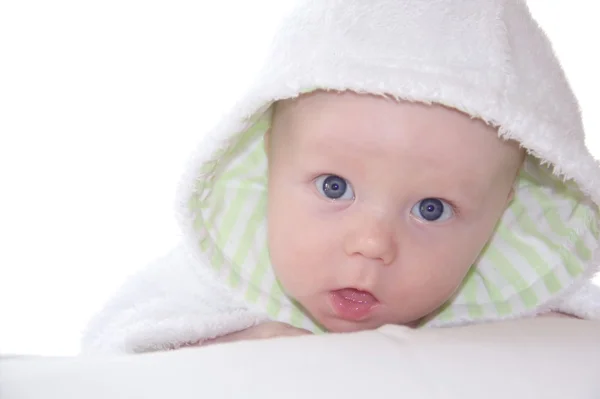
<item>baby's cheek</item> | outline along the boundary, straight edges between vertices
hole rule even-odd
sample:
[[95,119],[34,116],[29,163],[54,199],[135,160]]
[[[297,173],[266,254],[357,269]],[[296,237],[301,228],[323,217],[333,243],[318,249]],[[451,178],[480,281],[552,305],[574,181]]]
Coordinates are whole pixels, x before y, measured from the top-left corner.
[[321,232],[312,228],[291,228],[287,226],[283,226],[279,229],[274,230],[270,240],[270,252],[272,264],[277,277],[284,287],[287,293],[293,296],[302,296],[307,295],[314,290],[324,278],[328,271],[324,262],[328,261],[329,249]]
[[[402,289],[396,290],[397,302],[404,309],[402,313],[410,314],[410,318],[421,318],[434,311],[446,302],[456,291],[460,286],[470,268],[467,258],[463,257],[451,258],[451,254],[446,254],[442,252],[437,254],[421,255],[414,254],[415,258],[422,262],[415,262],[411,268],[410,275],[403,274],[398,284]],[[407,309],[406,304],[410,304]]]

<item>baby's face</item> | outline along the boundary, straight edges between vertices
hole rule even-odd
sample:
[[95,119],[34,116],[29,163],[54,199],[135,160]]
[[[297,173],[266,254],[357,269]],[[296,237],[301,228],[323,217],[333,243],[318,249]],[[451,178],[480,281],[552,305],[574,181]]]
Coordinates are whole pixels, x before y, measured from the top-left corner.
[[515,144],[501,141],[494,129],[457,111],[443,107],[403,102],[367,95],[316,92],[278,106],[273,128],[266,138],[269,157],[268,212],[269,251],[275,272],[286,292],[303,306],[315,320],[330,331],[343,332],[375,328],[388,323],[411,325],[434,311],[452,296],[490,237],[510,198],[512,185],[521,160],[521,153]]

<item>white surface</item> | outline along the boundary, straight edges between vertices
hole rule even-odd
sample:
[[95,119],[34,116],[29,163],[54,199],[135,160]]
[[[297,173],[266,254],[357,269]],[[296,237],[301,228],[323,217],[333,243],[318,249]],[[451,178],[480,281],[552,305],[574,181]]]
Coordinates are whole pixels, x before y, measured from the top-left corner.
[[[126,276],[169,249],[177,240],[177,230],[171,214],[173,196],[178,174],[193,142],[219,115],[243,87],[260,60],[266,37],[290,1],[265,0],[250,2],[239,0],[212,2],[209,10],[190,0],[147,2],[133,0],[93,2],[24,0],[0,2],[0,180],[3,184],[0,218],[0,353],[65,355],[77,353],[80,329]],[[595,97],[600,90],[598,52],[583,44],[600,35],[593,1],[530,0],[532,10],[553,41],[582,106],[590,149],[600,158],[600,125],[594,115]]]
[[143,355],[99,358],[0,360],[0,395],[3,399],[106,398],[180,398],[212,397],[225,398],[275,398],[340,397],[346,399],[380,397],[487,399],[514,398],[556,398],[597,399],[599,390],[600,323],[564,319],[538,319],[497,325],[483,325],[465,328],[416,330],[395,326],[384,326],[380,330],[342,335],[309,336],[261,341],[251,341]]

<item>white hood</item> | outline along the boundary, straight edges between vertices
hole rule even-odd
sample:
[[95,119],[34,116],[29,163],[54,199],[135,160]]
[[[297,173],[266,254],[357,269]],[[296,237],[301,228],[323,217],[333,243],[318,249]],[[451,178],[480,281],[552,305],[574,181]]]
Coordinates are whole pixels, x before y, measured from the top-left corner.
[[[205,139],[194,156],[180,189],[180,221],[189,246],[204,263],[211,264],[221,277],[253,303],[270,307],[269,316],[315,329],[280,289],[268,263],[264,214],[266,187],[266,162],[261,140],[270,122],[270,106],[275,101],[319,89],[378,94],[414,101],[445,104],[499,127],[500,136],[519,141],[529,154],[519,178],[515,201],[506,212],[492,240],[466,280],[458,295],[429,322],[434,326],[521,316],[552,308],[580,283],[590,279],[600,262],[597,248],[600,194],[600,168],[584,144],[584,135],[578,104],[545,35],[532,18],[524,2],[512,0],[449,0],[427,1],[393,0],[309,0],[302,2],[281,25],[263,69],[246,95]],[[600,318],[600,310],[587,308],[584,315]]]
[[271,105],[276,101],[319,89],[378,94],[406,100],[447,105],[497,126],[500,137],[518,140],[529,153],[517,180],[515,195],[490,240],[457,293],[426,322],[426,326],[443,326],[515,318],[556,310],[600,321],[600,288],[590,282],[600,263],[599,237],[600,167],[586,147],[578,105],[548,40],[532,18],[523,0],[301,0],[276,33],[270,52],[254,84],[232,110],[202,140],[192,158],[179,190],[178,212],[184,237],[183,252],[169,257],[132,280],[91,324],[84,342],[90,349],[135,351],[171,347],[237,331],[270,318],[316,331],[320,330],[283,291],[273,273],[268,254],[265,217],[267,165],[262,139],[271,122]]

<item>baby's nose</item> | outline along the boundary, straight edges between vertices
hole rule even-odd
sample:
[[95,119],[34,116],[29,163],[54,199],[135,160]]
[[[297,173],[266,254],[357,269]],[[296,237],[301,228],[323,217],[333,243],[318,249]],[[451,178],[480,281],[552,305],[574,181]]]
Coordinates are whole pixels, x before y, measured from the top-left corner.
[[346,252],[349,256],[356,255],[360,255],[370,259],[381,261],[385,265],[389,265],[395,260],[397,252],[397,246],[395,230],[389,220],[381,219],[372,220],[367,223],[361,223],[354,227],[350,233],[346,236],[345,245]]

